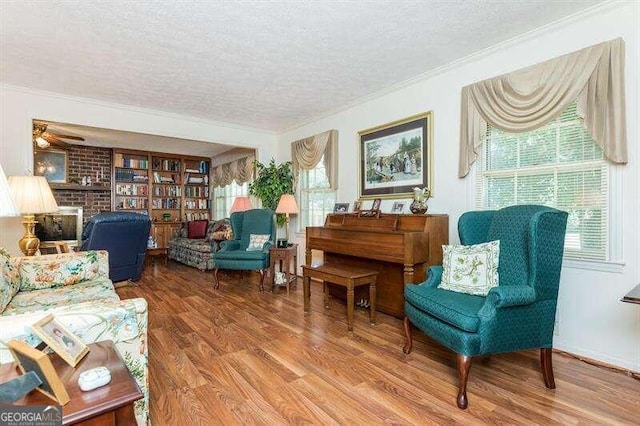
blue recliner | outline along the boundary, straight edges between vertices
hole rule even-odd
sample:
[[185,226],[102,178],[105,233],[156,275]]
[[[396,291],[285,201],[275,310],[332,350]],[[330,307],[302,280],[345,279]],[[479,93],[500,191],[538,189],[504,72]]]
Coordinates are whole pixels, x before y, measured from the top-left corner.
[[[215,253],[214,262],[214,280],[215,288],[220,287],[217,275],[219,269],[238,270],[258,270],[261,276],[260,290],[264,290],[264,275],[270,264],[269,249],[274,243],[276,235],[276,224],[274,211],[267,209],[254,209],[245,211],[232,213],[230,218],[234,239],[222,242],[220,250]],[[262,235],[270,235],[269,241],[264,244],[261,250],[247,251],[251,234]]]
[[84,226],[80,250],[84,251],[91,250],[106,250],[109,254],[109,278],[115,282],[129,279],[135,281],[139,279],[143,269],[148,239],[150,234],[151,222],[147,215],[130,212],[108,212],[95,215]]
[[478,211],[462,214],[457,225],[462,245],[471,245],[500,240],[498,273],[499,285],[491,289],[486,297],[455,292],[438,288],[443,274],[443,266],[431,266],[426,281],[418,285],[406,285],[405,290],[405,330],[407,340],[403,352],[410,353],[412,345],[412,325],[457,354],[459,385],[457,404],[463,410],[468,404],[466,388],[472,357],[522,350],[539,349],[543,379],[547,388],[555,388],[551,359],[553,332],[568,213],[547,207],[534,205],[518,205],[495,211]]

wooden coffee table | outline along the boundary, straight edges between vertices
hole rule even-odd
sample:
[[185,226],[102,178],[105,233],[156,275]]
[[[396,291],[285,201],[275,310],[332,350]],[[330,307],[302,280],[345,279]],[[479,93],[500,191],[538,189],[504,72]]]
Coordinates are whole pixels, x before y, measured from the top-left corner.
[[[114,347],[112,341],[97,342],[89,345],[89,352],[73,369],[56,354],[49,355],[54,368],[63,382],[71,401],[62,407],[64,425],[137,425],[132,404],[144,396]],[[80,391],[77,381],[80,373],[97,366],[105,366],[111,371],[112,379],[110,383],[102,387],[86,392]],[[13,403],[15,405],[52,405],[57,403],[39,392],[34,390],[25,397]],[[18,372],[15,363],[0,364],[0,384],[18,376]]]

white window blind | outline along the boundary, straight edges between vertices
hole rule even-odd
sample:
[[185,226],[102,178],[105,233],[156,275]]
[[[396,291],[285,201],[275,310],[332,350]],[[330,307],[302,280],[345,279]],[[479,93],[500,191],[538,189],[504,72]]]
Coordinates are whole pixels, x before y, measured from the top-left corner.
[[328,179],[324,165],[324,159],[321,159],[314,169],[310,170],[300,170],[300,212],[299,230],[304,231],[307,226],[319,226],[323,225],[327,214],[333,211],[333,208],[336,201],[336,191],[330,188]]
[[230,210],[236,197],[239,196],[248,196],[248,183],[244,183],[239,186],[234,180],[230,184],[223,187],[217,187],[214,189],[215,217],[218,220],[224,218],[228,218],[230,215]]
[[608,195],[609,191],[608,166],[600,149],[580,123],[574,103],[554,121],[542,128],[527,133],[511,134],[488,126],[485,143],[478,169],[476,203],[479,208],[495,209],[518,204],[542,204],[563,210],[569,213],[565,243],[565,257],[578,260],[608,260]]

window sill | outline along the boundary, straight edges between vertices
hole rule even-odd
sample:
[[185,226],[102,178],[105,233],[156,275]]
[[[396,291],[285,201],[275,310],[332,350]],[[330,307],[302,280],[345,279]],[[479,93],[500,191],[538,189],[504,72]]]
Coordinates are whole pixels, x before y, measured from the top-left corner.
[[563,268],[580,269],[585,270],[589,270],[613,273],[620,274],[622,273],[626,263],[621,261],[604,261],[590,260],[592,261],[580,260],[567,259],[563,261]]

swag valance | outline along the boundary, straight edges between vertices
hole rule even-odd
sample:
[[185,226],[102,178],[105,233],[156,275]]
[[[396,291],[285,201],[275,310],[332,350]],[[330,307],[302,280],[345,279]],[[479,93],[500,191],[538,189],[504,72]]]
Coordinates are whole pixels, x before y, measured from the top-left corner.
[[242,184],[251,180],[253,176],[255,156],[247,156],[228,163],[221,164],[212,168],[212,172],[211,183],[213,187],[223,187],[230,184],[235,180],[238,185]]
[[556,118],[573,102],[577,102],[577,113],[584,127],[603,150],[605,158],[614,163],[627,163],[624,78],[624,41],[619,38],[614,40],[602,43],[510,73],[467,86],[462,89],[460,141],[459,177],[465,177],[478,156],[479,149],[485,138],[487,125],[513,133],[522,133],[542,127]]
[[300,170],[310,170],[316,167],[324,155],[324,163],[329,183],[331,189],[336,190],[338,183],[338,171],[337,160],[338,148],[337,146],[338,130],[330,130],[292,143],[292,170],[294,178],[294,185],[296,185]]

